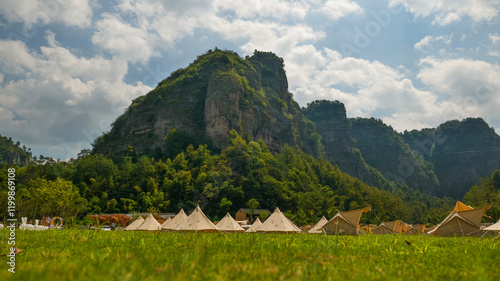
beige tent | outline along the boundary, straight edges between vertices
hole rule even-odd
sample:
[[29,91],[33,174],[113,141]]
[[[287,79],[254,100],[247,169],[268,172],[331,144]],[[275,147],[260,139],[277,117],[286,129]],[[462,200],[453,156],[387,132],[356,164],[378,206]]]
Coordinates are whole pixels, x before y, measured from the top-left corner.
[[141,225],[137,228],[134,230],[141,230],[152,231],[156,231],[161,229],[161,224],[155,219],[151,213],[148,216]]
[[408,230],[404,233],[407,235],[416,235],[425,233],[426,224],[419,224],[417,225],[410,225],[408,226]]
[[407,228],[408,229],[407,225],[400,220],[395,220],[397,221],[385,222],[383,223],[377,227],[376,226],[373,230],[373,234],[390,234],[406,232]]
[[168,217],[163,223],[161,226],[163,229],[163,226],[165,226],[173,219],[170,217]]
[[381,223],[380,225],[374,228],[373,227],[372,233],[375,234],[392,234],[394,233],[391,228],[384,223]]
[[491,231],[500,231],[500,219],[498,222],[485,228],[484,229],[484,230]]
[[232,217],[228,212],[223,219],[216,225],[218,229],[222,232],[236,232],[240,233],[244,232],[244,230]]
[[481,219],[485,208],[477,208],[479,209],[474,209],[462,211],[453,211],[438,225],[431,231],[427,234],[432,234],[436,236],[450,236],[461,235],[459,236],[481,235],[483,231],[480,231],[481,223]]
[[172,219],[165,224],[165,222],[162,226],[161,230],[164,231],[170,231],[172,230],[185,220],[186,220],[188,216],[185,213],[183,209],[181,209],[177,215]]
[[303,231],[294,224],[280,211],[278,206],[270,217],[256,229],[256,232],[281,233],[300,233]]
[[322,233],[322,227],[329,221],[324,217],[326,216],[322,216],[322,218],[307,232],[310,233]]
[[193,212],[184,221],[174,228],[174,231],[192,231],[199,232],[197,231],[204,232],[218,232],[219,230],[206,216],[198,205]]
[[262,226],[262,223],[258,217],[253,224],[252,224],[250,228],[245,231],[247,233],[251,233],[256,232],[256,230],[261,224]]
[[362,213],[369,211],[368,206],[367,208],[349,211],[341,212],[340,211],[329,221],[323,226],[323,230],[328,234],[344,234],[355,235],[362,234],[359,223]]
[[136,230],[136,228],[138,228],[144,221],[144,220],[140,215],[137,219],[126,227],[123,229],[129,231]]

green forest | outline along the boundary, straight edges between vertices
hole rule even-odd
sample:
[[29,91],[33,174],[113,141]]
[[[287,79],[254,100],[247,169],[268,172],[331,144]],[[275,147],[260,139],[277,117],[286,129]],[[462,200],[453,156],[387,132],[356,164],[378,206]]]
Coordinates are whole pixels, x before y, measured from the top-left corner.
[[[388,190],[380,190],[342,172],[325,159],[313,157],[297,149],[286,146],[278,153],[272,154],[263,141],[250,141],[232,131],[228,146],[217,154],[209,150],[206,145],[188,146],[174,157],[157,160],[146,156],[138,157],[133,147],[129,147],[127,155],[117,162],[102,154],[92,154],[90,150],[83,150],[75,161],[56,161],[50,158],[37,159],[26,166],[16,167],[16,200],[18,216],[26,216],[30,218],[40,218],[44,216],[59,216],[76,221],[84,219],[88,214],[148,212],[176,212],[181,208],[191,211],[198,203],[212,220],[218,220],[227,212],[234,212],[243,207],[272,209],[278,206],[291,219],[299,225],[315,223],[322,215],[331,217],[339,210],[348,210],[370,206],[373,210],[362,217],[362,223],[376,223],[398,219],[411,223],[438,223],[449,211],[454,202],[450,199],[441,199],[395,184]],[[487,214],[498,220],[500,213],[497,206],[500,199],[500,169],[489,178],[483,180],[483,184],[473,187],[465,197],[468,203],[477,206],[493,204]],[[0,205],[7,206],[7,170],[10,166],[3,162],[0,172],[1,191],[0,196]],[[6,209],[0,215],[6,219]]]

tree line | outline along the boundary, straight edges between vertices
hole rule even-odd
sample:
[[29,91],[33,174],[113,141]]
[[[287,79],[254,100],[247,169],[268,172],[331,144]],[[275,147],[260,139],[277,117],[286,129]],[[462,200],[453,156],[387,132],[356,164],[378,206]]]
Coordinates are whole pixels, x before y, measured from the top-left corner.
[[[159,159],[136,155],[133,147],[129,147],[127,155],[115,162],[109,156],[82,151],[76,159],[68,161],[56,161],[52,159],[30,163],[24,167],[16,167],[18,216],[26,216],[30,218],[40,218],[44,216],[58,216],[67,218],[82,219],[89,214],[146,212],[150,211],[165,212],[176,212],[183,208],[190,212],[198,203],[212,220],[222,219],[226,212],[235,213],[239,208],[256,206],[271,210],[278,206],[292,220],[300,225],[313,224],[323,215],[331,217],[339,210],[349,210],[370,206],[372,211],[362,217],[362,223],[377,223],[399,219],[412,223],[438,223],[450,210],[454,202],[450,199],[436,198],[396,183],[389,190],[380,190],[344,173],[323,158],[315,158],[296,148],[286,146],[278,153],[272,154],[264,142],[248,140],[233,131],[230,135],[228,147],[215,154],[204,145],[196,147],[190,145],[173,158]],[[7,194],[7,165],[3,164],[0,170],[0,205],[6,206]],[[481,204],[484,197],[473,195],[486,189],[491,192],[489,186],[473,188],[467,198],[475,204]],[[0,217],[6,220],[6,210],[1,210]]]

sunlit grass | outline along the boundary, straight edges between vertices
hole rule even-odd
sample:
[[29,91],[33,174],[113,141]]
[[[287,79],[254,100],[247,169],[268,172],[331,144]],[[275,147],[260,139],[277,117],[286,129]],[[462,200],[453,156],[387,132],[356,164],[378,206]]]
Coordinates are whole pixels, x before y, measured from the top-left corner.
[[[9,274],[6,256],[1,257],[0,280],[232,280],[500,280],[500,240],[489,238],[442,238],[419,236],[333,236],[298,234],[283,235],[275,234],[227,234],[126,232],[106,232],[71,230],[55,230],[40,232],[27,232],[17,231],[16,244],[23,252],[17,256],[16,274]],[[0,236],[1,254],[7,253],[7,231],[2,231]]]

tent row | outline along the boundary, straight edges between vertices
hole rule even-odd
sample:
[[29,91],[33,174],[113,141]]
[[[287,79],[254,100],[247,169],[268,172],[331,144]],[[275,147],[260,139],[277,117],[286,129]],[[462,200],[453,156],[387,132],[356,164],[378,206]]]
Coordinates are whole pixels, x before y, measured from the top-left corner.
[[173,219],[168,218],[162,225],[150,213],[145,220],[140,216],[124,229],[130,231],[136,230],[157,231],[177,231],[182,232],[186,231],[199,232],[233,232],[237,233],[248,232],[290,233],[299,233],[303,231],[292,222],[277,208],[263,223],[258,218],[246,231],[229,213],[220,221],[216,225],[208,219],[198,205],[188,217],[182,209]]
[[[321,233],[337,235],[384,234],[404,234],[411,235],[426,234],[438,236],[477,236],[482,235],[488,230],[497,231],[500,226],[500,222],[487,229],[481,226],[481,219],[486,208],[472,208],[458,201],[452,212],[439,224],[426,232],[426,224],[411,225],[399,220],[387,222],[383,222],[379,225],[360,226],[361,215],[371,210],[368,208],[339,212],[328,221],[324,216],[307,232],[312,233]],[[124,229],[127,230],[171,231],[216,232],[229,232],[240,233],[244,232],[269,233],[302,233],[301,229],[291,222],[278,208],[262,223],[258,218],[246,231],[228,212],[224,218],[215,225],[208,219],[198,205],[188,217],[183,209],[173,218],[169,218],[161,225],[150,213],[145,220],[141,216]]]
[[421,224],[413,225],[407,224],[400,220],[384,222],[379,225],[369,225],[362,228],[359,222],[362,214],[369,211],[369,208],[342,212],[338,212],[332,219],[328,220],[323,216],[309,231],[309,233],[344,234],[351,235],[368,234],[366,233],[377,234],[405,234],[410,235],[425,234],[439,236],[478,236],[483,235],[488,231],[500,231],[500,221],[495,224],[488,227],[481,226],[481,219],[488,207],[475,209],[457,200],[457,202],[454,209],[441,223],[426,232],[426,224]]

